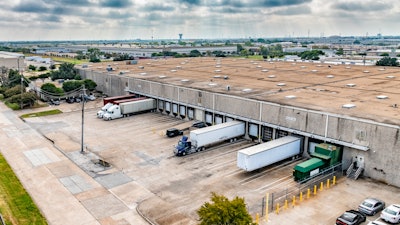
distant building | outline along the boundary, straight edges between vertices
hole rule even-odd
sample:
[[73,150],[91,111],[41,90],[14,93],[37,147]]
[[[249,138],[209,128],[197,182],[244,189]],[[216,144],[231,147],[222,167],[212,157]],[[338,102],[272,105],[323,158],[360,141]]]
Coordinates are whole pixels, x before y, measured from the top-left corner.
[[6,68],[15,70],[24,71],[25,67],[25,58],[23,54],[8,52],[6,52],[0,51],[0,67],[6,67]]

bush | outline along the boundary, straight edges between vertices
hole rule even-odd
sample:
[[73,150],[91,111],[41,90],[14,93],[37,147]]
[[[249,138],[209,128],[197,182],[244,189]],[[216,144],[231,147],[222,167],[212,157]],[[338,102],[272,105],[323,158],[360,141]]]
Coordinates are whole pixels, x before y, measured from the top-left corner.
[[[4,97],[7,98],[12,97],[10,96],[21,94],[21,85],[17,85],[15,86],[11,88],[10,88],[4,92]],[[22,89],[22,92],[24,92],[24,89]]]

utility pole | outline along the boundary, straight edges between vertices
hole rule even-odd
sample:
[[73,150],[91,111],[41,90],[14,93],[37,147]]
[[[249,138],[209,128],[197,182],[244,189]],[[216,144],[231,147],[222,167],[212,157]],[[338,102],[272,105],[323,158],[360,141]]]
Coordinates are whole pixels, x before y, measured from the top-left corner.
[[86,98],[85,99],[86,93],[85,85],[83,85],[82,88],[83,93],[82,96],[82,121],[81,126],[82,124],[81,131],[81,149],[80,153],[83,154],[85,153],[84,148],[84,109]]
[[23,89],[23,76],[20,72],[20,64],[19,62],[21,58],[21,57],[20,55],[17,59],[18,71],[18,75],[22,76],[20,77],[21,81],[21,89],[20,104],[20,108],[22,111],[23,105],[22,99]]

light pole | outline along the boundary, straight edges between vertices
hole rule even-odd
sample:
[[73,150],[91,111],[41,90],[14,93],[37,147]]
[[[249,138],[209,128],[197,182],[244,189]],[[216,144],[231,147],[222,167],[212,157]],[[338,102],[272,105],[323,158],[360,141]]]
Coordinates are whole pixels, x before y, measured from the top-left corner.
[[83,93],[82,96],[82,121],[81,126],[82,124],[81,131],[81,149],[80,153],[83,154],[85,153],[84,148],[84,107],[86,98],[85,97],[86,95],[85,90],[86,92],[85,85],[83,85],[82,88]]
[[21,58],[24,58],[21,56],[20,55],[17,59],[18,71],[18,75],[20,75],[21,83],[21,90],[20,103],[20,107],[21,111],[23,107],[22,97],[23,91],[23,76],[20,72],[20,63],[19,63]]

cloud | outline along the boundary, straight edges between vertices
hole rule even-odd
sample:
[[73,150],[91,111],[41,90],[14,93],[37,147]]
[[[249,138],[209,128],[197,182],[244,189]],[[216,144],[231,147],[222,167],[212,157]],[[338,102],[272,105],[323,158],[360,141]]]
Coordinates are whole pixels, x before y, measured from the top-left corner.
[[357,11],[369,11],[367,12],[374,11],[380,11],[390,9],[393,7],[391,3],[387,3],[380,1],[369,1],[353,2],[349,2],[345,1],[347,2],[337,2],[331,6],[335,9],[352,12]]
[[141,10],[139,11],[147,11],[151,12],[158,11],[171,12],[175,10],[175,7],[174,7],[170,5],[160,4],[156,4],[152,3],[154,4],[146,4],[145,6],[141,7]]
[[311,8],[308,6],[297,6],[293,7],[290,7],[276,10],[271,13],[271,14],[278,15],[288,15],[286,16],[295,15],[300,15],[311,14],[312,12]]
[[256,2],[257,6],[266,7],[278,7],[285,6],[298,5],[306,3],[312,2],[312,0],[262,0],[264,1]]
[[132,0],[103,0],[101,1],[100,2],[100,6],[104,7],[117,8],[123,8],[128,7],[134,4],[130,1]]
[[27,2],[21,2],[13,8],[13,11],[18,12],[27,12],[40,13],[47,12],[49,8],[41,2],[37,1],[29,1]]

